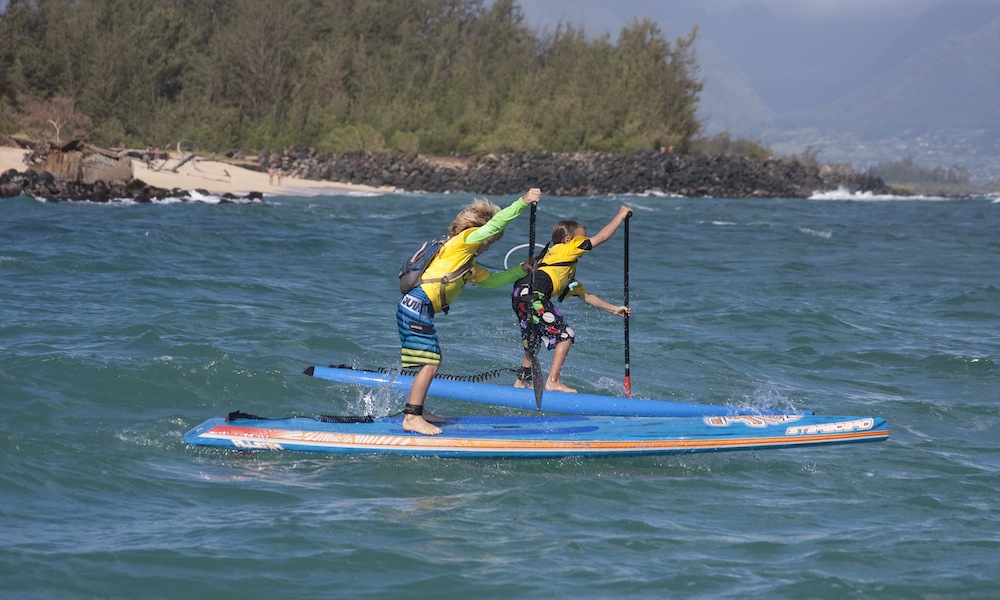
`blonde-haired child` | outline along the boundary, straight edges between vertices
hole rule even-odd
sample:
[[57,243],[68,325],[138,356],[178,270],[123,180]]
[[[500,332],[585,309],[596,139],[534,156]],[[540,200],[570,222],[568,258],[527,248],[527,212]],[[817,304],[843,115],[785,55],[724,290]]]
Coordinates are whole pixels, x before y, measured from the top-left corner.
[[502,210],[495,204],[484,198],[478,198],[459,213],[448,228],[450,236],[424,271],[419,284],[403,296],[397,308],[397,322],[401,345],[402,368],[419,368],[413,380],[404,413],[403,430],[429,435],[441,434],[441,429],[431,422],[444,422],[440,418],[423,410],[427,391],[441,361],[441,350],[436,331],[434,315],[439,312],[447,313],[451,305],[468,282],[486,288],[495,288],[507,285],[526,276],[525,265],[516,265],[505,271],[492,273],[477,264],[476,258],[502,237],[504,228],[527,207],[538,202],[542,196],[539,188],[532,188],[523,196]]

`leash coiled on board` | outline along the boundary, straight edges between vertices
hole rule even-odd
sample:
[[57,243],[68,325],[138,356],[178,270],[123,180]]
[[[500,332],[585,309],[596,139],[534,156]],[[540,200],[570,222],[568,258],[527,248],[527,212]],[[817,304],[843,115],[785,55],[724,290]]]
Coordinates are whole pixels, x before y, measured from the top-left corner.
[[[517,373],[517,369],[508,367],[506,368],[499,368],[489,371],[481,373],[468,375],[455,375],[438,373],[433,377],[436,379],[479,383],[496,378],[506,373]],[[375,369],[361,369],[345,364],[329,365],[329,368],[344,369],[358,371],[372,371],[387,374],[399,374],[411,376],[415,375],[419,370],[417,369],[404,369],[380,367]]]

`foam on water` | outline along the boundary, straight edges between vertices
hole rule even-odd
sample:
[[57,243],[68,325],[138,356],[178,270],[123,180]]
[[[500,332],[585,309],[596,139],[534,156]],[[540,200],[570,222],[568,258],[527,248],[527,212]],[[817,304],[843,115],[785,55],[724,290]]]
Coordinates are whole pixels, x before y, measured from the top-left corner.
[[870,191],[852,191],[842,187],[836,190],[816,192],[808,199],[813,200],[843,200],[866,201],[892,201],[915,200],[931,200],[936,201],[953,200],[946,197],[921,195],[905,196],[886,194],[876,194]]

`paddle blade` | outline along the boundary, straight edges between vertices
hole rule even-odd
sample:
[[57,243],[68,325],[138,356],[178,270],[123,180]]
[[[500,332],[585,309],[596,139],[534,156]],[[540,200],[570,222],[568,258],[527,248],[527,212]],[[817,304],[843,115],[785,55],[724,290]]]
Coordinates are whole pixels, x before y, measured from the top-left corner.
[[536,406],[539,411],[542,409],[542,398],[544,390],[544,382],[543,377],[537,356],[535,353],[531,360],[531,366],[533,387],[536,401]]

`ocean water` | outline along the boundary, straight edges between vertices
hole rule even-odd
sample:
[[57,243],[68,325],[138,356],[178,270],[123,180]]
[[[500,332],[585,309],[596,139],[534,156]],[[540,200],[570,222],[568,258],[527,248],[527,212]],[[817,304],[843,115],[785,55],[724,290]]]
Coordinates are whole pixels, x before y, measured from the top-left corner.
[[[810,200],[691,199],[649,196],[545,198],[539,209],[539,240],[557,219],[574,218],[596,232],[624,202],[635,208],[630,226],[631,372],[634,395],[680,401],[806,409],[825,414],[883,416],[893,428],[889,441],[875,444],[621,459],[477,460],[233,452],[184,446],[181,434],[204,420],[238,409],[266,416],[399,412],[405,399],[397,392],[363,390],[302,375],[308,365],[342,363],[371,368],[398,364],[398,341],[394,321],[398,260],[419,242],[442,232],[470,195],[277,196],[249,204],[45,204],[24,197],[0,201],[0,592],[4,598],[876,598],[987,599],[1000,593],[1000,203],[988,198],[951,200],[824,197]],[[506,291],[470,288],[439,323],[447,373],[468,374],[517,365],[519,340]],[[564,311],[579,335],[563,375],[566,382],[592,393],[621,394],[624,366],[623,321],[570,299]],[[622,299],[624,234],[585,257],[578,274],[589,290],[612,302]],[[480,262],[499,268],[508,249],[527,241],[527,212]],[[505,409],[432,398],[427,405],[441,415],[508,414]]]

